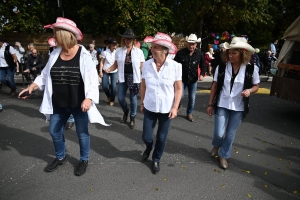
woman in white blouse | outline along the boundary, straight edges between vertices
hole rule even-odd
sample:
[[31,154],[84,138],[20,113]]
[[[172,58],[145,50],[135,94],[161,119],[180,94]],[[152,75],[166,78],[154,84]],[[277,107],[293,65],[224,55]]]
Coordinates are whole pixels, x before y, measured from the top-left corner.
[[223,44],[227,50],[223,54],[223,60],[226,64],[224,82],[221,91],[217,93],[218,80],[220,65],[215,70],[214,81],[211,90],[209,102],[207,110],[207,114],[211,116],[213,111],[213,102],[216,96],[220,96],[216,101],[217,105],[216,109],[214,131],[212,143],[213,147],[211,153],[213,157],[218,155],[220,159],[220,166],[224,169],[228,168],[227,160],[231,154],[232,146],[235,136],[237,130],[247,109],[248,105],[245,101],[250,95],[258,91],[259,87],[258,83],[260,82],[258,71],[260,71],[256,65],[254,68],[251,82],[252,87],[244,89],[245,78],[246,74],[246,67],[252,67],[246,64],[248,64],[251,58],[251,54],[255,52],[254,48],[248,44],[246,39],[241,37],[234,37],[230,45],[227,43]]
[[[102,51],[101,56],[100,66],[99,75],[101,79],[102,77],[102,87],[107,97],[107,101],[111,107],[114,105],[116,90],[117,73],[117,69],[108,73],[107,74],[105,70],[109,68],[114,64],[115,60],[115,55],[118,44],[116,40],[112,38],[109,38],[108,43],[108,48],[106,51]],[[109,84],[109,79],[111,80],[111,84]]]
[[143,161],[147,160],[154,146],[153,138],[153,134],[156,122],[158,121],[158,126],[156,140],[154,150],[152,154],[152,172],[156,175],[160,170],[159,162],[163,153],[166,142],[171,120],[177,116],[178,108],[182,92],[182,65],[167,57],[169,53],[176,53],[177,49],[169,35],[162,33],[157,33],[155,37],[146,37],[144,42],[151,42],[152,46],[151,53],[152,51],[153,58],[145,62],[142,71],[141,94],[141,104],[140,111],[144,114],[143,129],[143,133],[142,137],[144,142],[146,145],[146,149],[143,154]]
[[137,95],[139,92],[141,76],[141,71],[143,62],[145,62],[144,56],[142,50],[135,46],[137,37],[134,33],[132,29],[126,29],[125,33],[122,36],[122,40],[121,47],[116,50],[115,58],[115,62],[112,67],[106,69],[106,73],[113,71],[118,68],[118,101],[121,106],[124,113],[122,121],[125,123],[128,117],[129,111],[125,97],[126,97],[126,93],[129,88],[130,94],[130,128],[134,129],[135,123],[135,119],[137,107]]

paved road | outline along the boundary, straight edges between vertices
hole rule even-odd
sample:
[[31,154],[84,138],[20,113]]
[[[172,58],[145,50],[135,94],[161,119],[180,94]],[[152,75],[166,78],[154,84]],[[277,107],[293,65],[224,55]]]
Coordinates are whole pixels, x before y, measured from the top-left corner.
[[[232,156],[229,160],[229,169],[223,170],[219,168],[217,158],[210,158],[211,143],[214,119],[205,113],[209,95],[206,91],[210,85],[209,78],[198,84],[197,103],[194,113],[195,123],[185,120],[186,98],[177,118],[172,121],[167,145],[161,161],[161,172],[155,176],[150,171],[151,161],[144,163],[140,162],[144,146],[141,138],[142,130],[142,114],[138,113],[136,119],[137,124],[135,129],[131,130],[128,123],[124,124],[120,122],[122,114],[121,109],[118,103],[111,107],[105,103],[105,95],[101,90],[99,109],[111,127],[106,127],[96,124],[89,124],[91,139],[91,154],[87,173],[81,177],[75,177],[74,172],[78,163],[79,152],[77,135],[74,128],[65,132],[67,147],[68,161],[56,171],[52,173],[47,173],[43,170],[54,157],[54,150],[44,116],[38,111],[43,93],[37,91],[29,100],[22,100],[15,98],[8,98],[8,90],[4,85],[0,91],[0,101],[3,105],[3,111],[0,115],[0,199],[6,200],[17,199],[187,199],[300,199],[300,185],[300,105],[279,99],[262,93],[254,95],[250,98],[251,108],[250,113],[240,127],[235,140]],[[269,90],[271,82],[262,82],[260,86]]]

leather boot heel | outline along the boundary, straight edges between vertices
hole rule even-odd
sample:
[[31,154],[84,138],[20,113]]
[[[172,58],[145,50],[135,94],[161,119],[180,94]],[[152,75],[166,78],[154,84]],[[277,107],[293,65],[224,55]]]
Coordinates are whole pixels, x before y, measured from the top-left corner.
[[135,126],[135,115],[134,117],[130,116],[130,127],[132,130]]
[[129,110],[125,111],[127,112],[124,112],[122,121],[125,123],[127,120],[129,112]]

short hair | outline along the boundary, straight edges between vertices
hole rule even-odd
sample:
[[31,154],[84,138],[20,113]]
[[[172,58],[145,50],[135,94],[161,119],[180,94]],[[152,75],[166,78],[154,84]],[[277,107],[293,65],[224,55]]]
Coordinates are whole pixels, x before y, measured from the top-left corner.
[[73,47],[77,44],[77,39],[74,33],[71,32],[63,29],[58,28],[54,28],[53,31],[55,34],[57,45],[62,47],[64,50],[69,49]]
[[96,46],[93,44],[89,44],[90,48],[91,46],[94,47]]
[[[250,62],[252,53],[251,52],[244,49],[232,49],[235,50],[239,52],[240,52],[240,63],[243,64],[248,64]],[[230,49],[225,49],[227,50],[223,52],[222,55],[222,59],[224,62],[228,62],[229,61],[229,57],[228,54]]]
[[114,43],[109,44],[107,45],[108,47],[109,48],[114,45],[118,46],[118,44]]

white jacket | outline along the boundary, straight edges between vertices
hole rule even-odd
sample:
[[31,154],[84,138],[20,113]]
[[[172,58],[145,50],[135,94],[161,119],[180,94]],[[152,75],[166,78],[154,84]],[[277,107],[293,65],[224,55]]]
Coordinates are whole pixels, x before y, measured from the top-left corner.
[[[90,54],[81,44],[82,49],[80,55],[80,71],[84,82],[85,98],[92,99],[92,103],[90,109],[87,111],[90,123],[99,123],[105,126],[110,126],[106,124],[102,116],[98,110],[95,104],[99,104],[99,92],[98,85],[99,85],[97,72],[94,63]],[[49,120],[51,114],[53,114],[52,96],[53,92],[50,71],[52,67],[58,58],[62,49],[63,48],[59,47],[54,49],[50,56],[50,57],[45,67],[42,71],[40,75],[34,81],[38,86],[40,90],[44,90],[43,100],[40,108],[40,112],[46,115],[46,119]]]

